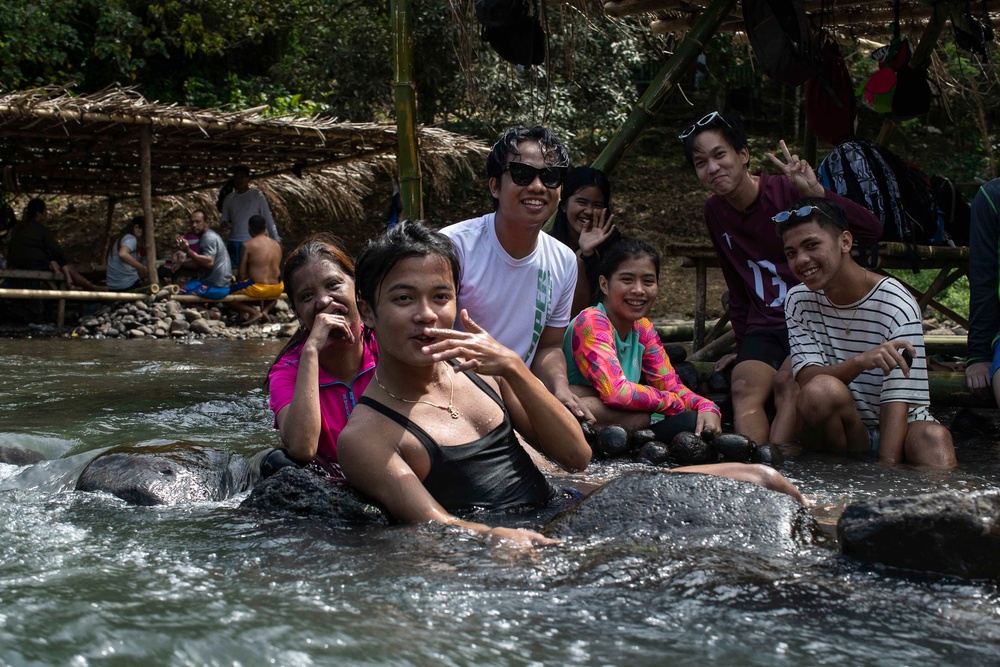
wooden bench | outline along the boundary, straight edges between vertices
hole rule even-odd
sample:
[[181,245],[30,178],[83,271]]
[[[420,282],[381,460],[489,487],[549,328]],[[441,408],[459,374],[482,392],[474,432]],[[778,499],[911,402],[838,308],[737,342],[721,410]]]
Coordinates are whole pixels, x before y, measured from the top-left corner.
[[[65,276],[61,273],[55,273],[48,271],[39,271],[12,269],[0,269],[0,288],[4,287],[8,279],[36,280],[45,286],[41,289],[56,290],[64,290],[66,283]],[[57,322],[61,328],[65,320],[65,298],[59,298],[58,303]],[[6,290],[0,289],[0,293]]]
[[[906,277],[894,276],[916,299],[921,309],[929,307],[968,329],[968,319],[942,304],[936,298],[940,293],[964,275],[968,275],[969,252],[967,247],[915,246],[893,242],[883,242],[878,245],[878,264],[874,271],[886,276],[885,269],[911,269],[915,259],[919,268],[938,272],[930,285],[924,292],[908,283]],[[707,244],[674,244],[663,248],[663,256],[680,258],[682,266],[696,269],[696,293],[693,347],[696,353],[717,338],[728,321],[728,313],[724,314],[707,334],[705,328],[707,304],[707,268],[720,266],[714,246]],[[856,248],[853,255],[859,256]]]

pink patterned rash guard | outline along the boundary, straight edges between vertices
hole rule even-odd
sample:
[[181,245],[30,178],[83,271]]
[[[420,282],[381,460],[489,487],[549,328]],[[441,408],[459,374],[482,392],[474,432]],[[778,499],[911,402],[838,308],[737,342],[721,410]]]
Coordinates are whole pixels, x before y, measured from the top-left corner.
[[662,414],[671,416],[687,411],[720,413],[719,408],[712,402],[687,388],[674,371],[656,331],[647,317],[634,322],[632,330],[623,342],[619,339],[602,305],[582,310],[568,330],[564,343],[570,384],[589,384],[597,390],[603,403],[613,408]]

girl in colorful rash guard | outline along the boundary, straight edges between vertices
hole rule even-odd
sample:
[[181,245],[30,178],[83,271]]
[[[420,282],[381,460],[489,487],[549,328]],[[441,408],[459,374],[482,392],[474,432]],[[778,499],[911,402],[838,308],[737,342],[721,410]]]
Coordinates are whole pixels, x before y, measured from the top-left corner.
[[[642,240],[626,239],[613,246],[605,256],[600,271],[601,302],[596,306],[583,310],[568,327],[564,340],[570,386],[597,418],[599,426],[622,423],[631,430],[650,427],[660,441],[669,443],[678,432],[721,433],[720,410],[714,403],[688,389],[674,372],[660,340],[647,316],[658,295],[659,254]],[[722,463],[677,468],[673,471],[711,474],[755,482],[767,488],[784,492],[802,501],[800,492],[779,473],[765,466],[736,463]],[[649,427],[652,413],[663,414],[665,418]]]

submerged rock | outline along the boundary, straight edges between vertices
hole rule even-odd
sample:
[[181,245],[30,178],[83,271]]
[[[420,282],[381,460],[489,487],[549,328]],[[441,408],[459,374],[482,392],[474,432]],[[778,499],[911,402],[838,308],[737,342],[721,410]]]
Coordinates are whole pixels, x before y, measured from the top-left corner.
[[756,550],[769,546],[785,549],[811,543],[816,527],[815,521],[807,509],[786,494],[768,490],[753,483],[700,474],[645,471],[625,475],[609,482],[574,507],[554,518],[546,527],[545,533],[553,537],[584,536],[590,538],[645,539],[659,541],[665,537],[673,547],[681,544]]
[[639,461],[654,465],[662,465],[668,462],[670,455],[669,447],[665,444],[658,441],[653,440],[644,443],[638,450],[636,457]]
[[672,462],[681,466],[714,463],[718,461],[718,453],[712,446],[691,432],[682,432],[675,435],[670,445],[670,457]]
[[44,455],[38,452],[31,450],[23,449],[16,447],[0,446],[0,463],[18,466],[23,466],[35,464],[45,459]]
[[723,458],[728,461],[741,462],[745,462],[749,461],[757,449],[757,444],[752,440],[743,435],[735,433],[728,433],[719,435],[714,437],[712,444]]
[[970,493],[948,491],[905,497],[885,498],[853,503],[846,508],[836,526],[844,556],[872,563],[879,563],[893,567],[952,575],[970,579],[1000,579],[1000,489]]
[[321,477],[304,469],[295,467],[285,467],[258,483],[240,506],[246,508],[317,518],[326,521],[363,522],[386,525],[391,522],[387,512],[351,488],[342,480]]
[[784,457],[779,447],[770,443],[764,443],[756,446],[750,457],[750,462],[767,465],[773,468],[778,468],[782,466],[784,462]]
[[76,490],[89,492],[104,491],[135,505],[170,505],[199,500],[223,500],[248,489],[259,479],[259,463],[237,454],[187,442],[174,442],[161,445],[135,445],[114,447],[94,458],[81,473],[76,485]]
[[599,433],[597,447],[598,451],[604,455],[612,458],[626,455],[630,450],[630,440],[628,432],[625,428],[619,425],[612,425],[606,427]]

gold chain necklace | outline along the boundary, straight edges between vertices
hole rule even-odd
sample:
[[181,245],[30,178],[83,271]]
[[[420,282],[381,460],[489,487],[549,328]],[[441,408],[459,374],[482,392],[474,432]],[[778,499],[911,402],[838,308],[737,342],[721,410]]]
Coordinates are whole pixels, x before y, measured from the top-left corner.
[[[860,304],[854,307],[850,320],[846,321],[840,316],[839,311],[840,310],[831,300],[830,303],[834,307],[835,315],[844,325],[844,334],[848,336],[852,334],[851,326],[852,326],[860,307]],[[868,292],[868,271],[862,267],[864,274],[864,280],[865,296]]]
[[450,392],[449,402],[447,406],[438,404],[424,400],[412,400],[399,397],[390,392],[380,381],[376,371],[374,376],[377,384],[388,395],[397,401],[414,404],[421,403],[449,412],[452,419],[459,419],[459,412],[453,407],[454,387],[454,382],[452,374],[448,375],[451,387]]

